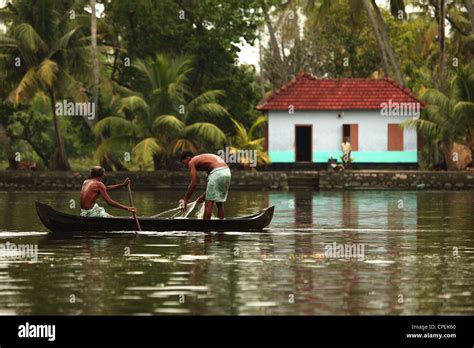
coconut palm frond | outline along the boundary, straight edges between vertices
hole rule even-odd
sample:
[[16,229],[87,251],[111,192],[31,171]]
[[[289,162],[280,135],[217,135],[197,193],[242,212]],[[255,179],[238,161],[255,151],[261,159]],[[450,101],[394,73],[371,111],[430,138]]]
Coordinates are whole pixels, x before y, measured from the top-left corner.
[[254,131],[263,124],[267,122],[268,120],[267,116],[259,116],[257,119],[251,126],[248,133],[250,138],[252,138]]
[[149,61],[145,61],[141,59],[137,58],[132,64],[132,67],[139,71],[140,72],[146,77],[148,81],[155,81],[153,70],[150,66],[151,65]]
[[460,66],[456,69],[456,73],[452,79],[450,85],[452,91],[457,100],[474,102],[474,63],[469,64],[471,65],[465,66]]
[[22,23],[13,27],[13,31],[12,33],[14,38],[25,48],[31,53],[35,54],[39,51],[47,52],[47,45],[36,31],[32,25],[28,23]]
[[113,87],[114,92],[124,97],[135,96],[140,96],[142,95],[138,92],[125,86],[121,85],[114,81],[112,81]]
[[449,98],[444,94],[438,90],[434,89],[427,89],[423,95],[421,99],[429,105],[434,105],[440,108],[443,112],[448,113],[449,113],[451,107],[451,103]]
[[221,90],[209,90],[195,97],[188,105],[188,110],[193,111],[199,107],[199,106],[210,103],[216,103],[219,98],[225,96],[225,92]]
[[247,143],[249,138],[248,135],[247,131],[244,126],[232,117],[230,117],[230,120],[233,122],[235,130],[236,130],[236,135],[234,138],[235,142],[239,144],[243,144]]
[[442,133],[440,127],[435,123],[427,120],[421,119],[411,119],[413,120],[408,120],[404,121],[401,125],[409,129],[413,129],[413,128],[421,132],[423,135],[427,137],[438,138],[440,137]]
[[110,116],[101,120],[95,125],[94,129],[94,133],[97,135],[101,134],[103,135],[106,133],[114,135],[118,135],[123,134],[121,135],[131,136],[134,134],[134,130],[132,122],[122,117],[114,116]]
[[457,123],[455,124],[470,130],[474,125],[474,102],[460,101],[454,106],[454,113],[456,116]]
[[203,122],[199,122],[190,125],[185,128],[185,134],[195,138],[205,140],[214,144],[219,145],[223,145],[226,141],[226,137],[222,130],[215,125],[211,123]]
[[249,141],[248,144],[249,146],[254,148],[261,147],[262,147],[265,141],[265,138],[260,138]]
[[31,100],[39,86],[39,84],[37,80],[35,68],[32,66],[22,78],[16,87],[12,91],[7,98],[7,102],[8,101],[16,105],[20,103],[22,100],[27,102]]
[[172,149],[171,154],[174,155],[178,154],[186,150],[189,150],[193,152],[198,152],[198,148],[195,143],[191,140],[189,139],[183,138],[181,139],[177,139],[172,147]]
[[168,132],[174,134],[181,134],[185,128],[185,124],[179,119],[173,115],[162,115],[157,117],[153,123],[153,132]]
[[48,89],[52,88],[54,82],[55,82],[57,75],[56,77],[58,70],[58,65],[53,61],[47,58],[43,60],[38,69],[37,74],[40,79],[41,82],[45,84],[45,85]]
[[89,99],[86,93],[86,89],[84,88],[83,84],[72,75],[65,71],[62,71],[62,73],[58,74],[58,78],[56,83],[62,95],[66,97],[69,97],[76,102],[88,102]]
[[197,118],[201,118],[202,119],[210,117],[220,118],[219,117],[229,116],[229,112],[221,105],[217,103],[207,103],[198,106],[193,113]]
[[134,95],[135,96],[130,96],[123,98],[121,98],[118,102],[118,111],[119,113],[124,111],[125,110],[130,110],[131,112],[135,112],[138,110],[142,110],[146,112],[144,113],[149,113],[150,109],[150,108],[147,102],[140,96]]
[[122,150],[128,150],[133,141],[132,137],[125,135],[116,135],[118,136],[113,136],[106,139],[99,145],[94,154],[94,160],[98,162],[104,158],[107,154],[116,152]]
[[48,54],[48,58],[50,58],[59,51],[66,49],[67,49],[70,43],[72,37],[80,28],[80,26],[76,26],[71,30],[66,33],[57,40],[54,42],[54,46],[50,53]]
[[162,146],[158,143],[157,139],[153,137],[149,137],[142,140],[137,144],[136,144],[132,150],[132,155],[135,162],[148,164],[151,163],[154,155],[162,154],[163,150]]

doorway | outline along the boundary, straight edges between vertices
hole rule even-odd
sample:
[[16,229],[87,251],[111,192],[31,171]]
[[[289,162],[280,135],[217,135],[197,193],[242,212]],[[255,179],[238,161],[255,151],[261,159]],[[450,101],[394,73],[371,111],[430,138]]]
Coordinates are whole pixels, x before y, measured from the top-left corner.
[[312,162],[312,125],[295,125],[295,156],[297,162]]

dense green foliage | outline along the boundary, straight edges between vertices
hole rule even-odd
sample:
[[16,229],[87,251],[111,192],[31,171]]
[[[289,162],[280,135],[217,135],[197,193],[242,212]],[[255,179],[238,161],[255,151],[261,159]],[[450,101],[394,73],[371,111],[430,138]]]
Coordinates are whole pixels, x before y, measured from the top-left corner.
[[[3,167],[15,168],[20,160],[35,161],[43,168],[59,169],[84,168],[99,161],[109,168],[148,169],[174,166],[174,157],[182,150],[214,151],[228,145],[234,149],[256,149],[261,164],[269,162],[263,147],[262,119],[255,108],[263,96],[278,88],[303,70],[320,77],[389,77],[406,85],[430,105],[418,121],[406,124],[424,133],[426,155],[423,164],[430,167],[443,156],[433,155],[445,151],[454,142],[472,147],[472,64],[474,49],[474,11],[461,0],[448,1],[446,5],[446,39],[443,47],[439,37],[438,2],[396,0],[379,7],[373,0],[239,0],[233,1],[211,0],[128,0],[98,1],[101,9],[97,22],[97,52],[99,57],[100,85],[96,117],[60,117],[53,106],[59,101],[92,102],[94,86],[93,80],[91,15],[89,1],[11,0],[0,12],[4,33],[0,35],[0,77],[3,87],[0,91],[0,159]],[[242,44],[258,45],[262,57],[253,66],[238,63]],[[469,87],[460,90],[459,80]]]

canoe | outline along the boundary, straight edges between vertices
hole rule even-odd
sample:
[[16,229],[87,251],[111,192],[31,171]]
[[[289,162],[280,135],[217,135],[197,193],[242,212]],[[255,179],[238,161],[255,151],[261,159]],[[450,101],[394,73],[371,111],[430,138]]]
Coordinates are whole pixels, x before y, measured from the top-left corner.
[[[270,206],[253,215],[233,218],[205,220],[201,219],[181,219],[160,217],[156,218],[146,217],[138,217],[141,227],[143,231],[201,231],[205,232],[214,231],[218,232],[233,231],[260,231],[269,225],[272,219],[274,211],[274,206]],[[136,231],[136,224],[134,220],[128,217],[115,217],[111,218],[89,217],[83,217],[69,214],[54,210],[53,208],[40,202],[36,202],[36,209],[39,218],[46,228],[55,233],[90,232]]]

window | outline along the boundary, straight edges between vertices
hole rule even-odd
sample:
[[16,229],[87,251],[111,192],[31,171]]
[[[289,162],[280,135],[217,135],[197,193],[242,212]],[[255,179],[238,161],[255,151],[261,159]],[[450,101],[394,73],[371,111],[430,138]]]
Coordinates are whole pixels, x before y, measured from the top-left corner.
[[388,151],[402,151],[404,150],[403,145],[404,141],[403,132],[403,128],[398,124],[388,124],[388,145],[387,147]]
[[349,141],[351,145],[352,151],[358,151],[358,124],[345,124],[343,125],[342,136],[342,142],[347,136],[349,139]]

